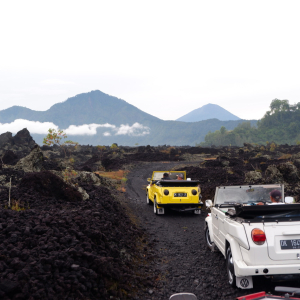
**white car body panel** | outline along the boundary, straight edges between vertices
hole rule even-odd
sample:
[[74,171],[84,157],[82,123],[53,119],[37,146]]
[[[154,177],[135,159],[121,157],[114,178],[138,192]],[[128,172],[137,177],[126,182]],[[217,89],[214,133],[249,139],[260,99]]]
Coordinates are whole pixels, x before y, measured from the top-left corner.
[[[231,201],[230,203],[220,207],[220,205],[211,207],[211,214],[206,217],[205,221],[209,229],[210,237],[211,241],[216,245],[222,254],[226,257],[227,248],[230,244],[234,266],[234,272],[237,278],[253,276],[268,275],[300,274],[300,220],[286,218],[286,221],[279,221],[275,219],[273,222],[267,214],[268,222],[260,216],[251,221],[241,220],[225,214],[229,208],[224,206],[231,206]],[[266,240],[261,246],[254,243],[251,237],[252,230],[256,228],[264,231],[266,236]],[[218,187],[215,196],[214,204],[218,204]],[[293,209],[294,204],[286,204]],[[276,205],[278,213],[280,213],[280,207]],[[228,187],[232,190],[240,187]],[[237,279],[237,286],[242,288]],[[247,212],[254,209],[243,209]],[[284,203],[282,207],[287,209]],[[264,211],[268,211],[266,205]],[[291,247],[291,244],[294,249],[287,249]],[[259,211],[258,207],[255,212]],[[283,185],[282,190],[283,195]]]

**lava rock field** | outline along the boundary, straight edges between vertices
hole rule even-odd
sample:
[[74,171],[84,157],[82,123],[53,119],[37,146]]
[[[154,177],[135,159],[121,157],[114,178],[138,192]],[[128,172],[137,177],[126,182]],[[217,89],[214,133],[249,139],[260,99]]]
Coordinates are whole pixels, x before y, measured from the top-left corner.
[[[267,147],[247,145],[241,148],[215,148],[158,146],[122,147],[101,149],[91,146],[69,147],[66,152],[57,146],[50,147],[46,146],[40,147],[34,143],[28,131],[24,129],[13,137],[9,132],[0,136],[0,299],[8,300],[45,299],[105,299],[167,299],[174,292],[194,292],[201,299],[233,299],[242,292],[227,287],[220,269],[224,268],[221,256],[207,252],[203,238],[203,224],[204,216],[184,215],[173,213],[157,218],[146,204],[145,195],[146,178],[157,168],[186,170],[188,177],[201,180],[203,200],[212,199],[216,185],[238,185],[250,183],[284,183],[286,194],[298,198],[300,187],[299,182],[300,146],[277,146],[273,152]],[[117,189],[120,182],[101,176],[101,171],[111,171],[129,170],[125,192]],[[66,177],[65,172],[71,169],[75,171],[74,176]]]

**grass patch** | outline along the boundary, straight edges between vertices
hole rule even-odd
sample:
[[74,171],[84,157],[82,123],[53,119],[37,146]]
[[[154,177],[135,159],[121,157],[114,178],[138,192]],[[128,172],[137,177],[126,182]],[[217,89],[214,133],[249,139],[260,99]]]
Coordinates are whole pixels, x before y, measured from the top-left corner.
[[126,188],[125,188],[127,180],[127,178],[126,177],[129,172],[129,170],[120,170],[116,171],[107,172],[103,171],[99,171],[95,172],[97,174],[105,178],[106,178],[118,181],[116,189],[121,192],[126,192]]
[[164,150],[160,150],[161,153],[170,154],[173,148],[175,151],[175,147],[168,147],[168,148]]
[[291,158],[292,155],[290,154],[283,154],[282,156],[278,158],[278,160],[282,160]]
[[106,178],[111,179],[123,181],[127,182],[126,181],[126,177],[129,171],[127,170],[119,170],[117,171],[106,172],[104,171],[100,171],[94,172],[97,174],[101,176]]
[[[21,205],[19,200],[15,200],[13,199],[12,198],[11,205],[10,209],[16,211],[23,211],[27,208],[25,208],[24,205]],[[30,208],[29,205],[30,204],[27,204],[28,208],[27,206],[28,210]],[[6,209],[10,208],[6,205],[5,208]]]

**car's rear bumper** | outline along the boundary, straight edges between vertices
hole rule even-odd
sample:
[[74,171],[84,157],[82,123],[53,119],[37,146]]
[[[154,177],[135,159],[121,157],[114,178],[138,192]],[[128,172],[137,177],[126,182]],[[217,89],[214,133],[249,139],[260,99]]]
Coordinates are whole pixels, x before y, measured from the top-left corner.
[[247,266],[244,261],[243,261],[238,260],[234,262],[235,272],[236,276],[254,276],[263,275],[268,276],[272,275],[291,274],[299,274],[300,276],[300,261],[299,264],[295,264],[269,265],[268,265]]
[[193,208],[197,208],[197,209],[202,207],[204,205],[201,203],[186,203],[182,204],[174,203],[157,203],[157,204],[159,207],[170,208],[184,209]]
[[197,210],[202,208],[203,204],[204,203],[186,203],[182,204],[174,203],[157,203],[157,205],[158,207],[167,208],[179,211],[192,211]]

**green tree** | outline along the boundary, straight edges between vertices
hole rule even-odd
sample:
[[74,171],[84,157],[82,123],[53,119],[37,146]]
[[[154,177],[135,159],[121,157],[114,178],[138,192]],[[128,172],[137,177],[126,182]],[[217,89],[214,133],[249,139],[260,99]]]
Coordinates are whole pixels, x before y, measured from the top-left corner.
[[280,111],[288,111],[289,109],[289,100],[280,100],[276,98],[273,100],[272,101],[270,105],[271,113],[274,113]]
[[221,134],[224,135],[226,133],[226,129],[223,125],[220,129]]
[[66,147],[68,146],[72,146],[77,147],[79,143],[69,140],[62,142],[62,140],[67,138],[67,137],[66,133],[62,132],[64,131],[59,129],[58,130],[49,128],[51,129],[48,129],[48,133],[46,137],[43,140],[43,144],[50,146],[56,145],[61,147],[63,150],[66,157]]
[[109,147],[114,150],[115,150],[119,149],[118,144],[114,143]]

